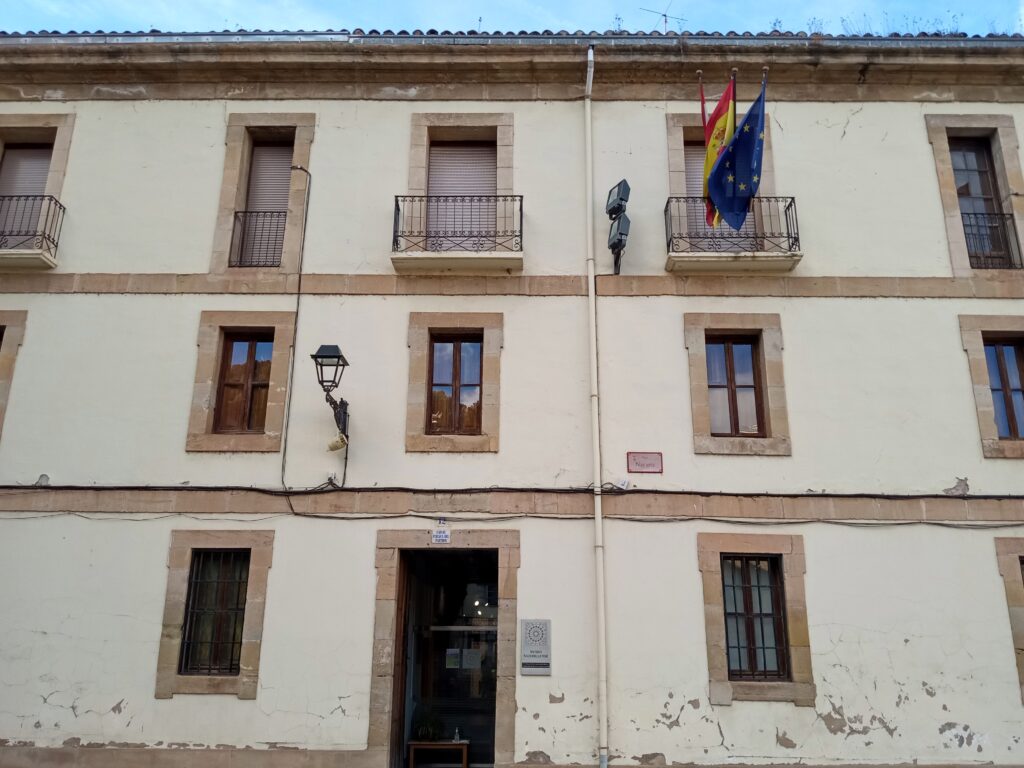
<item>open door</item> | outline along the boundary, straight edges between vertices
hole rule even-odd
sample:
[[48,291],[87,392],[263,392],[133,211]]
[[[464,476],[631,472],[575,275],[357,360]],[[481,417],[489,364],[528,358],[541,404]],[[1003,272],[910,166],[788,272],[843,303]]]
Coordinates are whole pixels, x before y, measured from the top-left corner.
[[392,727],[392,768],[410,768],[410,746],[414,747],[414,766],[462,765],[462,742],[466,742],[467,762],[475,766],[493,766],[497,671],[498,559],[496,550],[417,551],[402,551],[399,573],[396,632],[395,692]]

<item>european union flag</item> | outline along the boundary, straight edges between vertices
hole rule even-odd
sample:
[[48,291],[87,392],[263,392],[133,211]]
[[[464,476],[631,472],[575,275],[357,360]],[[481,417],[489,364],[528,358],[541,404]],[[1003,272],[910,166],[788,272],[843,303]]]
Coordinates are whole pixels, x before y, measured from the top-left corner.
[[756,194],[761,178],[761,164],[764,140],[765,100],[765,83],[762,82],[761,93],[737,126],[735,135],[716,161],[708,177],[708,194],[721,217],[735,230],[741,230],[748,212],[751,198]]

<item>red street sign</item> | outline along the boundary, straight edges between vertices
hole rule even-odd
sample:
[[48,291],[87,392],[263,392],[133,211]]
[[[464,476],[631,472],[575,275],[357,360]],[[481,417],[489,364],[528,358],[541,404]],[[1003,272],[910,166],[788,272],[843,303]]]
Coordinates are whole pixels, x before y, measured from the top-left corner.
[[663,457],[661,452],[627,452],[627,472],[632,473],[663,473]]

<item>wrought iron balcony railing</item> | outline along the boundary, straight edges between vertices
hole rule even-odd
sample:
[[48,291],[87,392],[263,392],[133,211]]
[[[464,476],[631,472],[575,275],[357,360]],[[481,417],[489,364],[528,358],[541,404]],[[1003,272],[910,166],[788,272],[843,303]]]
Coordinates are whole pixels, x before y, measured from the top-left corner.
[[280,267],[283,246],[287,211],[240,211],[235,213],[231,248],[229,256],[229,265],[233,267]]
[[670,253],[695,252],[797,252],[800,248],[795,199],[791,197],[754,197],[744,227],[737,232],[724,223],[716,227],[707,226],[705,215],[705,197],[669,197],[664,210],[667,248]]
[[970,264],[974,269],[1002,269],[1023,268],[1017,231],[1012,214],[978,213],[962,213],[962,217]]
[[45,252],[52,258],[56,257],[60,233],[66,208],[54,196],[44,195],[14,195],[12,196],[0,196],[0,250],[16,250],[25,249]]
[[514,195],[493,196],[396,196],[394,212],[393,251],[513,251],[522,251],[522,196]]

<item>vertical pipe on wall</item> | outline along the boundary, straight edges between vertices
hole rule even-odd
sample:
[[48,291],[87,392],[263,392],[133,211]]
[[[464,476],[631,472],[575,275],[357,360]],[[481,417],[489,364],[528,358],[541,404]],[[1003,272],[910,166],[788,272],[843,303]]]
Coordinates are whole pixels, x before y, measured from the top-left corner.
[[588,305],[591,431],[592,443],[594,513],[596,610],[598,670],[598,752],[600,768],[608,768],[608,720],[605,571],[602,502],[602,464],[600,430],[600,411],[598,366],[596,273],[593,210],[595,205],[593,179],[592,118],[591,99],[594,69],[594,45],[588,48],[586,83],[584,97],[585,191],[586,253]]

